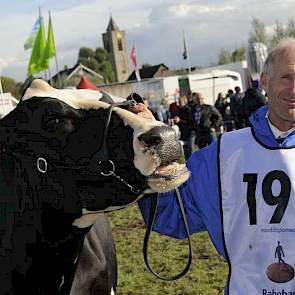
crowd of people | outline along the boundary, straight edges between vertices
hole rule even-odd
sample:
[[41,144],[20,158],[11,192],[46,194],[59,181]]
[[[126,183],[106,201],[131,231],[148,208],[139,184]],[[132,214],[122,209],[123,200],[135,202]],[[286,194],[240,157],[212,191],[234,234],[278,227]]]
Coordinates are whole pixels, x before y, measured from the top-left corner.
[[227,93],[219,93],[214,106],[205,103],[205,96],[201,93],[193,93],[187,96],[185,95],[181,96],[174,102],[170,104],[165,97],[154,113],[155,117],[159,120],[174,127],[180,139],[183,144],[184,154],[187,159],[195,149],[202,148],[208,145],[217,139],[224,132],[246,127],[250,124],[248,119],[251,113],[263,105],[267,104],[266,97],[262,95],[260,91],[254,88],[249,88],[243,94],[238,86],[233,90],[229,89]]

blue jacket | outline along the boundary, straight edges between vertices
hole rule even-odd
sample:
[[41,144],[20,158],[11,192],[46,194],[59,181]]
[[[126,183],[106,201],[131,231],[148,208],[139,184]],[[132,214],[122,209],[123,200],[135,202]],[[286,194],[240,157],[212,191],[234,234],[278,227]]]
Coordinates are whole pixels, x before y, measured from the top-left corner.
[[[218,182],[218,142],[215,142],[209,146],[193,153],[187,162],[187,166],[191,173],[190,179],[179,188],[186,210],[190,233],[194,233],[207,230],[213,243],[220,255],[226,258],[222,235],[220,200]],[[186,237],[176,197],[173,191],[160,195],[157,216],[153,230],[169,236],[182,239]],[[263,106],[253,113],[250,119],[255,136],[258,141],[264,145],[274,148],[281,148],[295,146],[295,132],[291,133],[284,141],[281,145],[278,144],[270,128],[266,118],[267,106]],[[140,208],[146,223],[149,213],[149,198],[140,201]]]

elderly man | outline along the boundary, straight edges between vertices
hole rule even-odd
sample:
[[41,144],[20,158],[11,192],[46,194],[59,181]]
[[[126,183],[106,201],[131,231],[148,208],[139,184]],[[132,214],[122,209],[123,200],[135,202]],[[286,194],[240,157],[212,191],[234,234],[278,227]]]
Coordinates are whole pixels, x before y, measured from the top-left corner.
[[[187,162],[191,175],[190,179],[179,188],[185,207],[191,233],[208,231],[213,243],[220,254],[227,260],[229,267],[229,279],[224,294],[234,295],[295,294],[294,266],[295,262],[295,220],[294,216],[295,200],[295,82],[295,40],[288,39],[280,44],[268,55],[261,78],[261,83],[268,96],[269,105],[261,107],[251,117],[251,127],[226,133],[220,139],[209,146],[194,153]],[[173,192],[160,194],[157,217],[153,230],[177,238],[184,238],[185,234],[178,205]],[[274,262],[273,251],[277,245],[277,241],[283,242],[287,261],[279,264]],[[148,220],[149,198],[141,201],[140,206],[145,220]]]

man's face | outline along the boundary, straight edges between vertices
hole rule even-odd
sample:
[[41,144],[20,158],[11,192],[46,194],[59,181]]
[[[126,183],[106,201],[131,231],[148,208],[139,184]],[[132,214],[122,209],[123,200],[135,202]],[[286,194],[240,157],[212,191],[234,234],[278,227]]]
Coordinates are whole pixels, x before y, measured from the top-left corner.
[[198,93],[196,97],[196,103],[200,105],[203,105],[204,103],[204,96],[200,93]]
[[267,92],[269,104],[269,117],[272,123],[281,131],[285,131],[295,126],[295,45],[283,48],[276,58],[273,65],[272,71],[269,75],[263,74],[261,78],[262,88]]

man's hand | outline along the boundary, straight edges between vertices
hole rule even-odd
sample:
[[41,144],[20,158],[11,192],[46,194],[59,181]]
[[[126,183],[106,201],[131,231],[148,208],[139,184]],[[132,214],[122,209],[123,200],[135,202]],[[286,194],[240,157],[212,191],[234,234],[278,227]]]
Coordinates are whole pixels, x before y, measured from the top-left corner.
[[145,104],[141,103],[136,103],[138,104],[133,105],[128,108],[128,110],[144,118],[152,120],[156,120],[155,119],[152,113],[147,107]]

